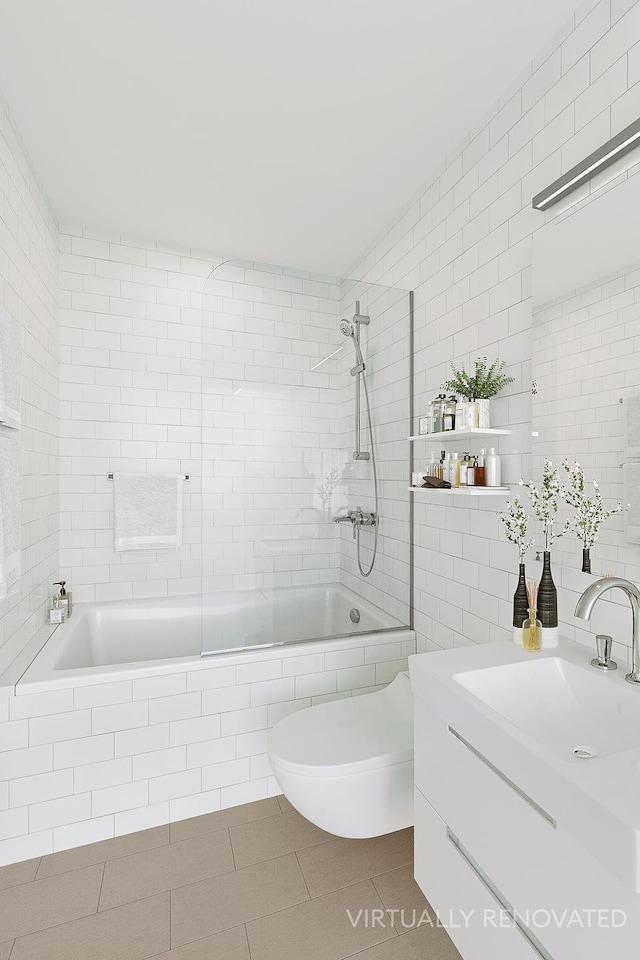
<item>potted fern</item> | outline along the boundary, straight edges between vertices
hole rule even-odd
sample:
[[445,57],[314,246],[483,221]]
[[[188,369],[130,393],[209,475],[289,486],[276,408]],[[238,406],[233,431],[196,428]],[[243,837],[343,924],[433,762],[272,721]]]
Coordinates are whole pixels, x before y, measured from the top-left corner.
[[464,398],[468,404],[465,414],[465,421],[462,426],[476,426],[482,429],[488,429],[490,425],[490,400],[508,385],[514,382],[514,378],[504,373],[506,362],[496,359],[489,365],[487,357],[476,358],[473,374],[468,373],[463,367],[459,369],[451,362],[453,376],[445,384],[446,389]]

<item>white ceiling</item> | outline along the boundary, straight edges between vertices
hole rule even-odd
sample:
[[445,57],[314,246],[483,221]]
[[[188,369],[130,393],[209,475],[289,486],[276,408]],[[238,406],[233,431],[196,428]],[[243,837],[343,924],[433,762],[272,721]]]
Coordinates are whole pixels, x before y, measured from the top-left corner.
[[422,182],[570,15],[577,0],[216,0],[0,0],[0,83],[58,218],[65,223],[335,274],[343,273],[419,189]]

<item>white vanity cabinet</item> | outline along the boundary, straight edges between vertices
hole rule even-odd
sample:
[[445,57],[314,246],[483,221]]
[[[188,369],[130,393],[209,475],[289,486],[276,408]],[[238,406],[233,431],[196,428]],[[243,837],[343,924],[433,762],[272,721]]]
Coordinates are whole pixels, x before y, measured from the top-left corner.
[[[420,679],[412,672],[415,711],[415,878],[465,960],[540,960],[600,960],[604,955],[620,960],[636,960],[640,953],[640,895],[611,872],[556,822],[553,809],[545,810],[500,771],[474,744],[474,722],[448,723],[441,699],[436,712],[421,696]],[[515,912],[517,927],[509,919]]]

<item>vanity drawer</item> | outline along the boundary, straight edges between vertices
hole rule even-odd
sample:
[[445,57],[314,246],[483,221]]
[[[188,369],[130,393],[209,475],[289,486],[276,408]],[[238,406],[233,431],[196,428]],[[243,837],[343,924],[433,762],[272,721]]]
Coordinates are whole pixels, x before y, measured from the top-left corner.
[[[470,734],[465,742],[420,700],[415,700],[416,743],[414,768],[416,784],[451,831],[520,916],[527,917],[535,910],[543,920],[549,913],[553,918],[545,930],[534,924],[535,932],[555,960],[593,960],[607,954],[623,960],[637,957],[637,945],[640,934],[640,896],[615,876],[572,837],[554,823],[552,810],[544,810],[524,794],[474,749]],[[588,911],[603,908],[624,910],[628,918],[625,926],[612,929],[610,925],[586,926],[566,923],[567,911],[577,911],[582,923],[589,924]],[[554,917],[561,913],[566,919],[558,923]]]
[[465,960],[539,960],[543,957],[516,927],[511,924],[499,901],[465,858],[465,851],[456,846],[446,825],[417,788],[415,794],[415,878],[441,922]]

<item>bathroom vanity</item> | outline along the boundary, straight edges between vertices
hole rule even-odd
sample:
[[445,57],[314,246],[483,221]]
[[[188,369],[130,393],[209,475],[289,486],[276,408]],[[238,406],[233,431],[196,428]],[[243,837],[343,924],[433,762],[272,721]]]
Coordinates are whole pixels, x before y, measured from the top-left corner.
[[622,672],[607,675],[590,667],[591,650],[566,642],[555,650],[532,655],[509,643],[455,649],[410,657],[410,673],[415,703],[415,877],[465,960],[551,960],[599,960],[603,955],[625,960],[638,957],[640,938],[640,691],[624,683]]

